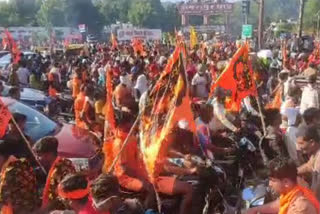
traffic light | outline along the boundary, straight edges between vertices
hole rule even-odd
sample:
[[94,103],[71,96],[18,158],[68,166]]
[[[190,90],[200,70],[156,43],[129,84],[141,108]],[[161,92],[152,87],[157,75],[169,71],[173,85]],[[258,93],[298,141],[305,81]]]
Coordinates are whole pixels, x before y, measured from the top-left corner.
[[242,10],[243,14],[247,14],[247,16],[250,12],[250,0],[242,0]]

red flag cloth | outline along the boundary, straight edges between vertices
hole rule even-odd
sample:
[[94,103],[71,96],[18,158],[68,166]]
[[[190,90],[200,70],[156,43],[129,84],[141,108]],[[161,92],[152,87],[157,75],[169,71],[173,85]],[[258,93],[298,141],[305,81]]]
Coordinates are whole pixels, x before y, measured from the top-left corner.
[[141,41],[142,40],[137,39],[133,39],[132,43],[132,47],[133,47],[135,53],[137,54],[139,51],[140,55],[145,56],[146,54],[144,50],[143,45]]
[[173,55],[169,60],[169,65],[162,74],[156,85],[150,93],[148,93],[148,98],[141,113],[140,128],[140,148],[147,171],[149,176],[150,182],[155,183],[158,176],[162,172],[167,155],[168,148],[172,142],[168,137],[179,120],[184,119],[188,120],[190,118],[192,121],[188,121],[191,128],[195,126],[191,126],[194,122],[191,109],[190,100],[188,96],[187,79],[182,59],[182,49],[178,46]]
[[113,50],[118,48],[118,44],[116,36],[112,33],[111,35],[111,39],[112,47]]
[[11,114],[7,107],[2,101],[0,98],[0,138],[4,137],[5,134],[10,120],[11,118]]
[[64,45],[66,48],[69,44],[69,40],[66,38],[64,41]]
[[247,44],[242,46],[235,54],[224,71],[220,76],[216,82],[212,85],[211,90],[211,97],[217,86],[227,90],[231,91],[231,99],[236,105],[237,109],[239,111],[242,99],[250,95],[255,96],[257,95],[256,84],[255,86],[253,71],[249,57],[249,48]]
[[5,35],[8,42],[10,52],[11,52],[13,60],[13,63],[16,64],[20,61],[20,55],[21,53],[17,45],[10,32],[7,29],[3,32],[5,32]]
[[102,168],[102,169],[104,173],[108,173],[114,159],[113,152],[113,143],[115,135],[115,131],[116,125],[114,112],[112,102],[113,87],[112,84],[112,71],[111,69],[107,69],[106,74],[106,106],[105,121],[104,134],[104,138],[105,138],[103,147],[104,159],[104,164]]
[[282,48],[282,55],[283,63],[282,61],[283,67],[284,70],[286,67],[287,61],[288,63],[287,52],[287,44],[286,39],[283,43]]
[[113,91],[112,78],[112,70],[108,69],[107,68],[106,75],[106,102],[105,125],[106,125],[105,130],[105,137],[113,136],[113,133],[112,133],[115,129],[116,128],[114,110],[113,111],[112,98]]
[[9,44],[9,42],[5,34],[3,34],[2,37],[2,42],[3,50],[6,50],[8,48]]

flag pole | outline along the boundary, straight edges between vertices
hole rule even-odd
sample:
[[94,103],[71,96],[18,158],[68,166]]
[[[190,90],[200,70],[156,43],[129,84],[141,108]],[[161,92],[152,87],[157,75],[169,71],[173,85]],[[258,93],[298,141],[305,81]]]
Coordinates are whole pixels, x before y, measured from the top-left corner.
[[129,132],[124,142],[121,147],[119,152],[114,159],[108,171],[108,173],[112,173],[114,171],[115,165],[118,161],[120,157],[120,156],[129,142],[129,139],[130,137],[133,133],[139,122],[141,114],[139,112],[139,114],[136,119]]
[[[257,96],[255,96],[257,102],[259,113],[259,114],[261,121],[263,133],[263,135],[264,136],[260,137],[259,146],[260,153],[263,161],[265,165],[267,165],[268,159],[262,147],[263,140],[266,138],[267,134],[266,126],[263,113],[262,112],[261,102],[260,99],[258,91],[257,92]],[[257,89],[257,84],[255,80],[256,87]]]
[[[129,138],[133,133],[139,123],[140,117],[141,117],[141,113],[140,112],[136,119],[129,132],[124,142],[121,147],[119,152],[114,159],[113,162],[110,167],[108,171],[108,174],[112,174],[114,170],[115,166],[115,165],[118,161],[120,157],[120,156],[128,144],[129,142]],[[161,213],[161,200],[159,195],[154,184],[152,182],[153,190],[154,188],[157,204],[158,212]]]
[[38,159],[37,158],[33,150],[32,149],[31,145],[27,138],[26,138],[24,134],[17,123],[13,116],[12,115],[11,119],[13,123],[16,127],[18,131],[22,137],[24,141],[24,142],[27,146],[33,157],[38,165],[45,175],[47,175],[47,173],[45,169]]

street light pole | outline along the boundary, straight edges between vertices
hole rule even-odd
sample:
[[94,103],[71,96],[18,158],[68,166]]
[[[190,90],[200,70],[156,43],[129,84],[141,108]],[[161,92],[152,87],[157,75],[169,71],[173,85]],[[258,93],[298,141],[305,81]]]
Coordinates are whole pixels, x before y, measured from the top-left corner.
[[305,0],[300,0],[300,4],[299,15],[299,24],[298,35],[300,39],[302,37],[303,25],[304,8],[305,4]]
[[319,40],[320,38],[320,11],[318,11],[317,16],[317,36]]
[[263,47],[263,31],[264,27],[263,29],[264,21],[264,0],[260,0],[259,5],[259,18],[258,35],[258,47],[260,51]]

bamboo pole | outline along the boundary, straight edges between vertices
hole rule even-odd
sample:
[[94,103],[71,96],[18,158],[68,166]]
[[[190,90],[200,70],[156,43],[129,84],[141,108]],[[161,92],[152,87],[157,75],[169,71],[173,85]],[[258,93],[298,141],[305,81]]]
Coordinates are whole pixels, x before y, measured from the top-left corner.
[[12,115],[11,120],[16,127],[18,131],[22,137],[24,141],[35,160],[38,165],[43,172],[44,174],[48,174],[47,173],[45,169],[40,162],[36,156],[32,148],[30,143],[20,128],[13,116]]

